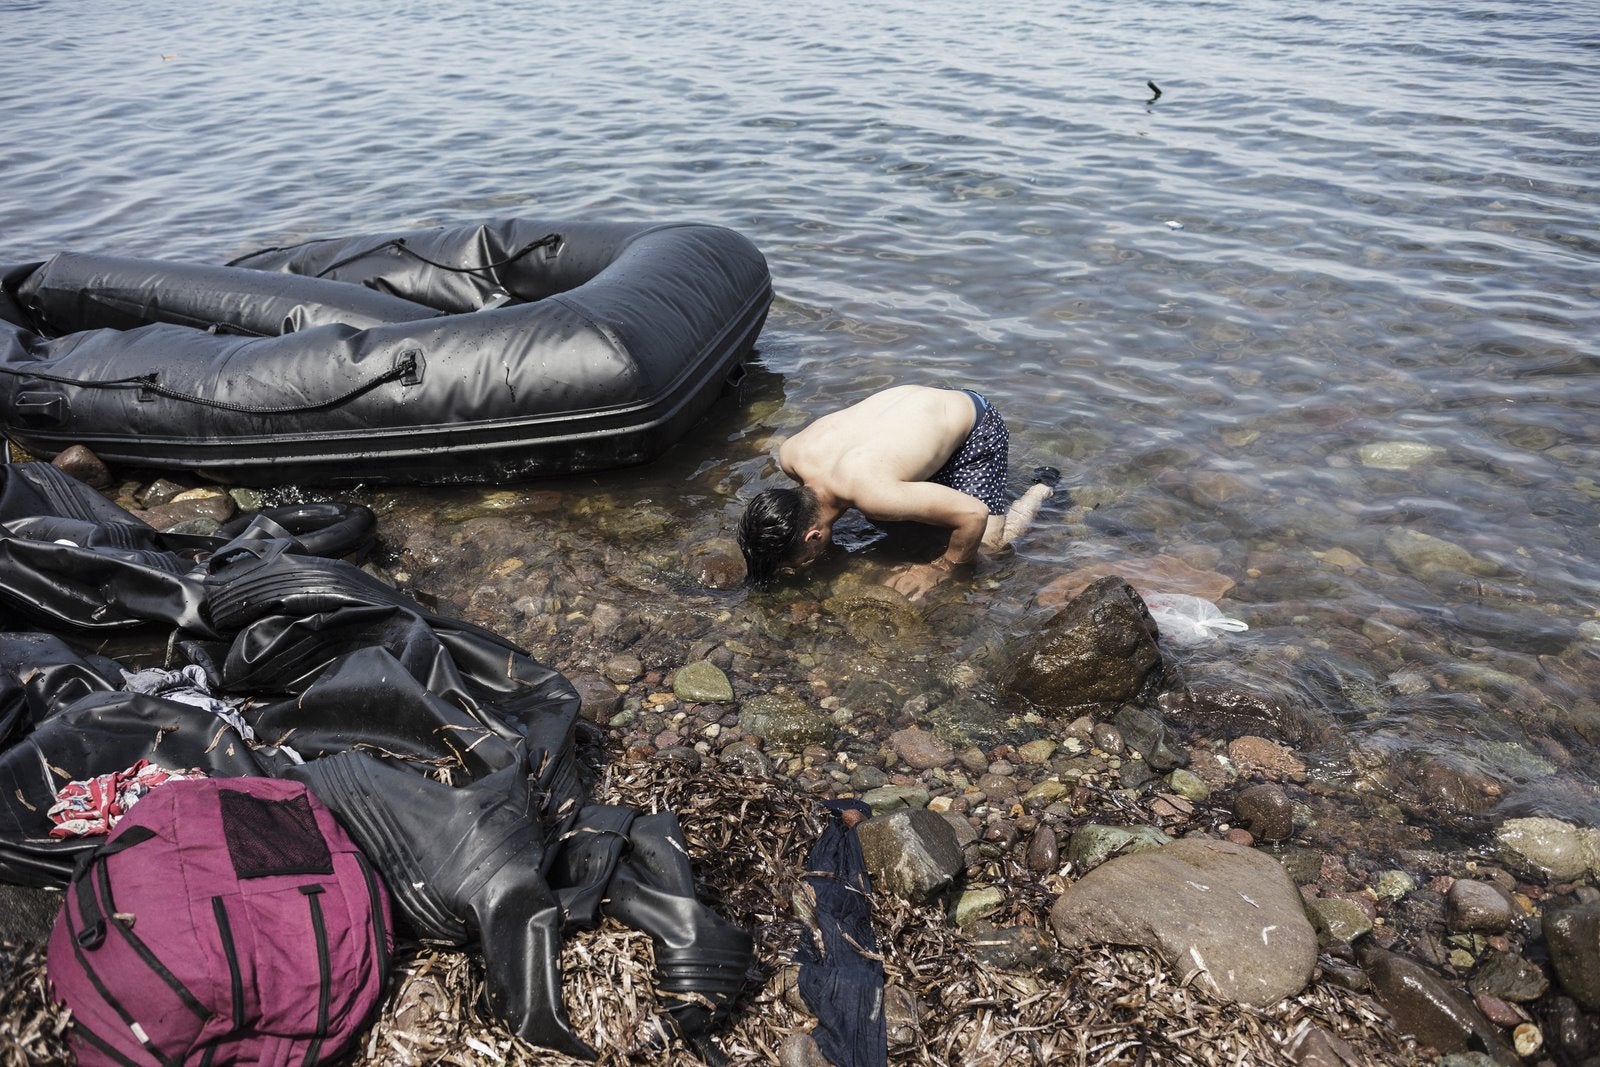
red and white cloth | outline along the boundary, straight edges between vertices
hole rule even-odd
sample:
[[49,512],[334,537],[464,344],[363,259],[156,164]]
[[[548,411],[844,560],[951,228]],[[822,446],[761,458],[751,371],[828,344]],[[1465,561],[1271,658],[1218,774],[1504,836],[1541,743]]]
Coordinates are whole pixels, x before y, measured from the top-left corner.
[[88,779],[68,782],[56,794],[56,802],[47,812],[54,824],[48,835],[59,839],[107,834],[135,803],[152,789],[168,781],[207,778],[206,774],[197,770],[169,770],[142,759],[129,768]]

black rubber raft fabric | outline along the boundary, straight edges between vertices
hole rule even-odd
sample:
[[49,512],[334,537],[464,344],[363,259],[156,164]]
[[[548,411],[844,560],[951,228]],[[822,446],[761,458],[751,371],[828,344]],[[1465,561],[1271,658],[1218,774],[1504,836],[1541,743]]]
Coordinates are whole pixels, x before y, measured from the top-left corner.
[[[152,528],[48,464],[0,465],[0,882],[31,886],[66,885],[77,859],[103,838],[51,838],[49,810],[62,784],[126,770],[141,760],[215,776],[292,777],[302,780],[330,806],[387,881],[404,929],[419,937],[476,948],[485,958],[490,1004],[521,1037],[578,1056],[593,1055],[566,1022],[558,964],[561,933],[611,916],[652,936],[660,995],[683,1037],[711,1056],[708,1034],[734,1002],[754,961],[752,939],[697,901],[676,817],[587,803],[576,766],[577,693],[563,676],[491,632],[426,610],[343,559],[315,555],[307,545],[358,558],[374,529],[364,507],[311,505],[255,516],[223,538],[171,537]],[[202,674],[208,694],[232,704],[244,727],[172,695],[131,691],[121,661],[85,650],[123,631],[168,635],[169,658]]]
[[45,457],[81,443],[109,462],[199,472],[224,480],[331,485],[504,481],[616,468],[653,460],[683,436],[737,374],[765,320],[773,294],[766,260],[748,239],[726,228],[692,223],[640,224],[509,219],[471,225],[321,240],[248,254],[223,267],[66,252],[40,263],[0,267],[0,430],[31,453]]

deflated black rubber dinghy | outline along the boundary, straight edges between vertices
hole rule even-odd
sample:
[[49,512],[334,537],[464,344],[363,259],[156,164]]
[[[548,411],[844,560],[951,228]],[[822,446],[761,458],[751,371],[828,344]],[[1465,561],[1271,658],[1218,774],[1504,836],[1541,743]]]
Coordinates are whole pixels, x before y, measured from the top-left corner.
[[651,461],[673,444],[702,416],[749,352],[765,320],[772,293],[766,260],[745,236],[703,224],[561,223],[513,219],[466,226],[325,240],[251,253],[226,266],[201,266],[71,253],[0,272],[0,427],[13,442],[44,458],[81,443],[110,463],[197,471],[218,480],[336,485],[517,480],[614,468]]
[[[577,760],[578,694],[566,678],[488,630],[430,612],[353,564],[374,536],[373,514],[361,505],[292,506],[256,514],[217,537],[162,534],[49,464],[0,464],[0,882],[29,886],[65,885],[79,860],[103,842],[112,815],[155,775],[299,778],[333,810],[390,888],[401,928],[420,938],[469,947],[483,955],[488,1003],[513,1031],[531,1042],[580,1056],[594,1056],[567,1021],[558,966],[562,934],[608,917],[651,935],[658,995],[677,1032],[704,1057],[716,1056],[710,1033],[731,1011],[755,959],[752,938],[699,901],[676,816],[588,802]],[[167,636],[168,666],[129,670],[116,659],[74,647],[140,629]]]

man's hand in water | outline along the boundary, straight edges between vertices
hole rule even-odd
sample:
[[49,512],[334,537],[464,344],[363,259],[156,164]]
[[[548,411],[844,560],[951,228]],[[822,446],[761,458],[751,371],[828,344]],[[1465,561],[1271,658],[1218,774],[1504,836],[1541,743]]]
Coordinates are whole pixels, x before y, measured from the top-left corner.
[[905,596],[908,600],[917,601],[940,584],[962,566],[950,563],[945,557],[941,557],[929,564],[908,563],[895,567],[883,584]]

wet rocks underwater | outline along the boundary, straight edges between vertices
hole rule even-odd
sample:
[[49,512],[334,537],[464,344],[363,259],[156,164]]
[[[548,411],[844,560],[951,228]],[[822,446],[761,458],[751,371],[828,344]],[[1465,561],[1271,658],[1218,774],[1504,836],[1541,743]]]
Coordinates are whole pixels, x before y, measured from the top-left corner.
[[[1187,680],[1127,582],[1114,573],[1083,575],[1046,626],[1005,648],[969,647],[950,655],[933,635],[948,604],[921,610],[856,573],[759,601],[720,593],[742,569],[734,547],[707,537],[687,554],[651,559],[627,549],[651,513],[590,505],[584,535],[556,523],[560,551],[530,541],[551,534],[523,517],[566,509],[530,500],[431,534],[397,509],[396,567],[419,588],[441,589],[447,561],[469,544],[482,555],[455,597],[472,621],[507,630],[573,677],[618,758],[775,777],[814,797],[858,796],[876,815],[858,829],[880,890],[913,902],[939,900],[949,923],[1036,976],[1077,943],[1145,944],[1216,994],[1248,1004],[1328,983],[1375,999],[1425,1053],[1582,1063],[1596,1054],[1597,1005],[1577,975],[1600,972],[1600,941],[1550,933],[1549,916],[1584,916],[1600,904],[1600,830],[1539,816],[1484,823],[1497,786],[1451,763],[1348,768],[1326,758],[1327,729],[1272,692],[1202,672]],[[1182,849],[1215,841],[1199,868],[1180,878]],[[1505,907],[1481,912],[1449,905],[1491,893]],[[1091,874],[1116,885],[1091,896]]]
[[[424,604],[511,637],[574,682],[603,756],[595,774],[668,778],[687,788],[761,787],[789,832],[813,799],[859,797],[874,814],[855,829],[874,881],[874,913],[889,975],[891,1062],[1212,1062],[1221,1034],[1234,1033],[1257,1061],[1328,1065],[1368,1062],[1600,1064],[1600,828],[1541,815],[1497,816],[1498,782],[1449,760],[1389,764],[1329,736],[1329,728],[1250,674],[1217,672],[1165,639],[1129,578],[1109,567],[1058,581],[1039,595],[1042,622],[1020,638],[952,637],[946,619],[985,608],[982,574],[971,591],[913,606],[857,568],[766,596],[746,596],[737,548],[713,529],[684,531],[671,509],[556,486],[459,492],[372,492],[359,498],[379,513],[379,550],[365,568]],[[174,479],[118,484],[88,457],[63,455],[60,463],[160,529],[203,534],[281,494],[199,487]],[[1158,1022],[1129,1043],[1085,1042],[1095,1018],[1058,1017],[1024,1041],[1026,1011],[1071,986],[1078,1006],[1125,1003],[1128,989],[1161,988],[1188,999],[1189,1023]],[[940,949],[989,982],[988,1035],[938,1036],[939,1016],[976,1019],[917,976],[918,924],[936,926]],[[758,1060],[816,1064],[798,997],[784,994],[790,937],[763,940],[763,1000],[802,1014]],[[697,875],[718,886],[718,854],[695,854]],[[804,919],[780,898],[773,930]],[[695,803],[680,809],[693,845]]]

